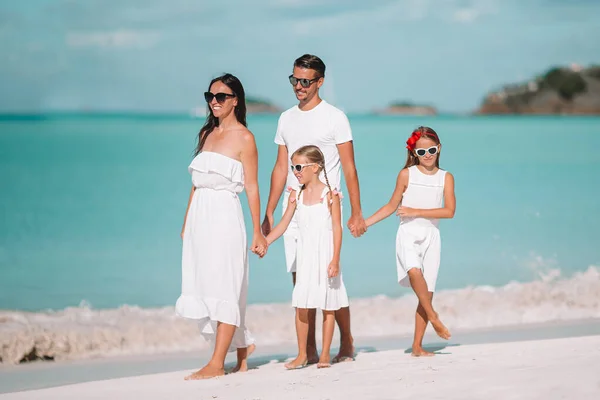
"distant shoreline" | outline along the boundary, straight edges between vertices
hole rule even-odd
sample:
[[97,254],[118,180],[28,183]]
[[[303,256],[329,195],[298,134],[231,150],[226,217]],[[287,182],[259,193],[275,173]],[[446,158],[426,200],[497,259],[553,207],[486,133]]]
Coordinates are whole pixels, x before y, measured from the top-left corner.
[[[51,112],[20,112],[0,113],[0,121],[30,121],[30,122],[61,119],[118,119],[171,120],[203,120],[205,116],[197,116],[184,112],[141,112],[137,111],[133,112],[124,111],[104,112],[53,111]],[[373,117],[407,119],[430,118],[524,118],[600,118],[600,115],[594,114],[555,114],[551,113],[541,114],[521,114],[515,113],[489,114],[473,112],[452,113],[448,112],[439,112],[435,114],[403,113],[369,112],[350,112],[346,114],[352,118],[358,118]],[[265,117],[278,116],[280,113],[270,112],[257,112],[255,113],[248,113],[248,117]]]

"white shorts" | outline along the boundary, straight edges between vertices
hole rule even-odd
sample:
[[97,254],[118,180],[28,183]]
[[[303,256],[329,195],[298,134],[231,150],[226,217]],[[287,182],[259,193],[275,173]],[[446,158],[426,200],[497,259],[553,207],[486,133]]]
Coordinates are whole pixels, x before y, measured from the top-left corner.
[[439,269],[441,254],[441,241],[439,229],[434,226],[422,226],[409,223],[399,225],[396,240],[396,255],[398,282],[403,286],[410,287],[410,281],[408,275],[408,271],[413,268],[417,268],[421,269],[429,291],[434,293]]
[[[283,235],[287,272],[296,273],[297,245],[299,230],[295,212],[287,229]],[[287,208],[291,192],[286,190],[284,194],[282,210],[282,215],[284,214]],[[340,209],[342,216],[341,221],[343,230],[343,205]]]

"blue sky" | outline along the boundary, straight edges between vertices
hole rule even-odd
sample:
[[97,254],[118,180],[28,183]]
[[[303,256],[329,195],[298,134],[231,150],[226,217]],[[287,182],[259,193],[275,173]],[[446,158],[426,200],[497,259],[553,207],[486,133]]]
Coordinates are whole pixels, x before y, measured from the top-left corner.
[[248,94],[268,99],[283,108],[296,102],[287,79],[294,59],[305,53],[313,53],[323,58],[329,68],[322,96],[348,112],[362,112],[383,107],[393,100],[408,100],[433,104],[442,111],[467,112],[477,107],[486,92],[504,83],[525,80],[555,64],[600,63],[600,0],[251,0],[206,1],[192,0],[0,0],[0,111],[78,110],[85,108],[96,110],[187,111],[202,104],[202,94],[211,78],[223,72],[235,73],[242,81]]

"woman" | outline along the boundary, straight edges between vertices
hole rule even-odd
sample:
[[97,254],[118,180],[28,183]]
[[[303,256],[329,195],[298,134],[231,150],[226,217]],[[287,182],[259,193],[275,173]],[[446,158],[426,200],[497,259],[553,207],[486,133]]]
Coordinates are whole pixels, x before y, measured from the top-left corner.
[[229,73],[212,80],[205,96],[209,109],[206,121],[199,133],[195,156],[188,169],[192,177],[192,187],[181,234],[183,240],[182,263],[182,293],[176,304],[176,311],[179,316],[197,320],[203,335],[215,343],[213,356],[207,365],[184,379],[201,379],[224,375],[224,365],[227,352],[237,349],[238,362],[233,372],[247,370],[246,359],[254,348],[254,341],[245,325],[246,300],[248,283],[248,255],[244,219],[238,194],[246,189],[254,233],[251,248],[263,256],[268,246],[260,230],[260,203],[257,179],[258,157],[254,136],[246,127],[246,110],[244,89],[240,81]]

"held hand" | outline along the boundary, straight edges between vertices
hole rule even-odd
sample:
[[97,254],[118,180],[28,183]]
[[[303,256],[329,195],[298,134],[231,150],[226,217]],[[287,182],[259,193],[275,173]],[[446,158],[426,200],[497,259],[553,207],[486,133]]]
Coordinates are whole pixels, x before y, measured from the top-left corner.
[[395,214],[402,217],[416,217],[418,216],[417,209],[412,208],[408,207],[400,206]]
[[364,218],[360,215],[352,215],[348,221],[348,228],[350,229],[351,233],[354,237],[359,237],[363,235],[367,230],[367,227]]
[[331,278],[335,277],[339,275],[339,263],[335,261],[333,261],[329,264],[328,269],[328,277]]
[[266,236],[270,233],[273,225],[273,215],[270,215],[266,214],[263,222],[261,226],[262,233],[265,237]]
[[267,253],[268,245],[266,240],[265,237],[260,234],[254,236],[252,243],[251,250],[261,258],[263,258],[266,253]]

